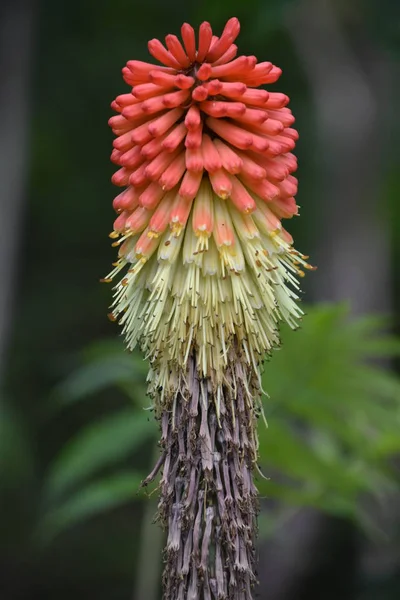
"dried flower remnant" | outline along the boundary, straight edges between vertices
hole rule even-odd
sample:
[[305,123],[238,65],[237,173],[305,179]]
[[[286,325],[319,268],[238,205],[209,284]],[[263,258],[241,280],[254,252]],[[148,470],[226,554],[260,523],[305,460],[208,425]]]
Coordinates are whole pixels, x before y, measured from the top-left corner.
[[123,78],[132,91],[117,97],[111,106],[118,114],[108,122],[116,136],[111,160],[120,167],[111,180],[125,189],[112,202],[117,215],[111,235],[119,257],[106,281],[121,277],[116,286],[111,318],[119,320],[129,349],[139,344],[150,361],[149,388],[161,426],[162,456],[149,481],[162,466],[159,518],[168,530],[163,583],[165,600],[206,598],[250,599],[255,581],[255,547],[257,492],[251,475],[257,459],[256,419],[261,412],[260,371],[264,355],[279,343],[278,324],[282,319],[295,329],[302,312],[298,305],[298,276],[303,276],[307,258],[292,248],[292,236],[282,227],[281,220],[296,215],[297,161],[292,152],[298,137],[286,95],[257,88],[277,81],[282,71],[269,62],[258,62],[255,56],[237,56],[238,19],[229,19],[220,37],[214,36],[209,23],[201,23],[197,38],[190,24],[182,25],[181,38],[167,34],[164,45],[157,39],[149,41],[149,52],[162,66],[132,60],[123,68]]

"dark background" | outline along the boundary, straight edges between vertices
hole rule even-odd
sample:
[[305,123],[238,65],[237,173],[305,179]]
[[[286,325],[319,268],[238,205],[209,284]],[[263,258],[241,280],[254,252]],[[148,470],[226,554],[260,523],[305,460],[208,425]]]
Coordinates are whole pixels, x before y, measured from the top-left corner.
[[218,35],[230,15],[241,19],[240,51],[273,62],[284,70],[276,89],[289,95],[301,137],[298,145],[301,217],[286,225],[301,249],[319,269],[303,281],[308,315],[299,333],[283,331],[284,346],[266,366],[264,386],[271,396],[264,401],[270,429],[260,426],[261,464],[270,481],[258,478],[261,495],[259,597],[271,600],[393,600],[400,597],[400,515],[398,455],[400,448],[400,384],[396,372],[399,345],[396,315],[400,293],[398,262],[400,254],[398,75],[400,10],[397,0],[209,0],[201,2],[113,0],[3,0],[0,11],[0,599],[35,600],[78,598],[153,600],[159,599],[162,535],[152,523],[157,493],[138,493],[138,486],[156,458],[156,430],[145,394],[146,366],[139,354],[126,355],[116,326],[105,319],[112,289],[99,284],[114,258],[108,237],[113,221],[110,151],[113,136],[107,125],[112,98],[127,91],[120,72],[127,59],[148,60],[147,40],[178,32],[184,20],[196,26],[208,19]]

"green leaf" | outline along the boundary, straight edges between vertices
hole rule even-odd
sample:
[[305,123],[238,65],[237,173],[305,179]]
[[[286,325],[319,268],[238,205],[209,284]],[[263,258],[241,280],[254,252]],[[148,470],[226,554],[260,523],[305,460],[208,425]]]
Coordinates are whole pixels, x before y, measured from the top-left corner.
[[286,424],[276,419],[266,432],[262,432],[260,436],[260,457],[263,464],[271,466],[297,481],[302,481],[308,484],[312,484],[315,488],[328,489],[340,489],[343,493],[352,494],[363,488],[368,488],[368,479],[365,473],[359,469],[356,469],[352,461],[345,461],[337,454],[333,456],[320,451],[316,447],[312,447],[305,434],[302,439]]
[[71,440],[67,443],[53,462],[47,475],[44,487],[44,499],[50,501],[81,481],[105,467],[116,464],[127,457],[132,451],[136,449],[146,440],[156,435],[157,428],[152,416],[148,412],[129,409],[118,412],[93,423],[82,430]]
[[273,355],[263,374],[263,386],[270,395],[264,403],[270,426],[268,430],[259,429],[261,458],[265,473],[272,479],[260,487],[268,495],[274,495],[291,504],[315,506],[325,511],[358,517],[358,498],[365,492],[374,494],[395,488],[400,483],[387,461],[388,456],[399,451],[398,433],[400,417],[400,380],[396,375],[377,363],[368,364],[365,360],[383,356],[395,356],[398,352],[399,340],[385,331],[389,320],[380,316],[369,316],[350,320],[346,305],[329,306],[325,305],[310,309],[300,332],[293,334],[286,326],[282,328],[283,347]]
[[64,405],[76,402],[112,386],[121,387],[128,384],[130,388],[135,390],[134,399],[142,404],[145,396],[146,388],[145,382],[148,369],[147,363],[138,354],[124,352],[121,348],[117,349],[114,344],[100,342],[90,346],[84,354],[87,363],[71,373],[69,377],[56,388],[54,394],[57,399],[57,404]]
[[134,471],[121,473],[91,483],[69,498],[61,505],[45,515],[39,525],[38,536],[42,543],[49,543],[55,535],[78,523],[133,500],[137,496],[143,476]]

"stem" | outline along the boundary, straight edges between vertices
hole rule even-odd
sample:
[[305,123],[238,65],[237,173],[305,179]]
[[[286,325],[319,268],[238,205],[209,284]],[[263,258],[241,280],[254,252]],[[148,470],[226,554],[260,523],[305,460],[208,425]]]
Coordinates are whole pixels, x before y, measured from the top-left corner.
[[252,600],[252,588],[255,582],[255,547],[257,507],[257,492],[252,479],[252,471],[257,457],[256,410],[253,394],[259,398],[258,380],[238,356],[232,356],[225,374],[224,383],[214,391],[209,380],[197,377],[195,354],[189,360],[185,376],[180,378],[182,384],[175,398],[173,411],[165,409],[161,412],[162,445],[166,454],[160,486],[159,519],[169,532],[165,552],[165,568],[163,578],[164,600],[206,600],[210,599]]

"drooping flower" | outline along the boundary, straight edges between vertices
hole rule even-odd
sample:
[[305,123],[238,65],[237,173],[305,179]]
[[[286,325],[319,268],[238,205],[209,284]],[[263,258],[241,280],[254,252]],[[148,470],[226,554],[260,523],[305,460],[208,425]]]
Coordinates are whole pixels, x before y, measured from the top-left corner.
[[292,248],[292,236],[282,227],[281,220],[296,215],[297,163],[293,151],[298,136],[286,94],[257,88],[277,81],[282,71],[270,62],[258,62],[255,56],[237,56],[238,19],[229,19],[220,37],[214,36],[208,22],[200,24],[197,43],[194,29],[186,23],[181,28],[182,43],[176,35],[166,35],[165,46],[155,38],[148,43],[149,52],[161,65],[129,60],[122,74],[131,91],[117,97],[111,106],[118,114],[108,121],[116,136],[111,160],[120,167],[111,180],[124,189],[112,202],[117,214],[112,235],[119,256],[106,282],[123,273],[116,286],[111,318],[119,320],[129,349],[139,343],[150,361],[149,387],[162,428],[163,472],[161,483],[160,518],[169,528],[164,581],[164,598],[250,598],[254,575],[254,541],[256,494],[251,475],[257,456],[256,418],[260,410],[260,368],[263,358],[279,341],[278,323],[283,319],[296,328],[299,317],[297,276],[303,276],[307,258]]

